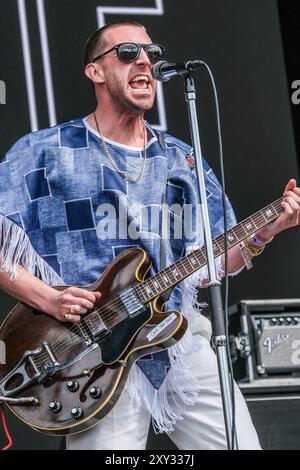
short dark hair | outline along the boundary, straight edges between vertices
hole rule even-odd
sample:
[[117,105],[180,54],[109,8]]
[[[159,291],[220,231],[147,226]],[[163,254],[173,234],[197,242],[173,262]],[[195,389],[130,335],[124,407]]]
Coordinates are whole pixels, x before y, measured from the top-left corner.
[[104,26],[92,33],[86,43],[84,53],[84,65],[91,63],[97,53],[98,55],[104,41],[104,33],[109,29],[115,27],[129,25],[139,27],[145,29],[144,25],[133,20],[118,20],[120,21],[115,21],[108,23]]

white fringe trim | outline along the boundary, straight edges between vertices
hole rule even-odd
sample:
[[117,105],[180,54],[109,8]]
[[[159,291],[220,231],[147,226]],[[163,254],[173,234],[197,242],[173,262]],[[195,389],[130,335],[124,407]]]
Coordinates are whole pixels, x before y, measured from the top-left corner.
[[[155,433],[171,433],[177,420],[183,419],[183,414],[187,405],[193,405],[200,390],[200,385],[184,362],[184,356],[189,355],[199,349],[199,344],[196,337],[188,329],[183,338],[174,346],[168,350],[169,357],[171,366],[161,387],[157,391],[152,385],[143,372],[137,365],[133,367],[126,387],[131,399],[136,405],[146,408],[152,415],[152,422]],[[206,303],[202,303],[197,300],[197,293],[200,286],[204,286],[208,278],[208,271],[206,266],[188,278],[180,284],[182,291],[182,310],[186,318],[190,321],[199,316],[202,309],[208,305]],[[218,278],[221,279],[224,275],[221,262],[221,257],[216,259],[216,269]]]
[[191,354],[200,347],[199,345],[188,329],[181,341],[168,350],[169,357],[171,366],[162,385],[158,390],[154,388],[140,368],[136,364],[132,369],[126,387],[132,401],[138,406],[146,408],[152,414],[152,422],[155,433],[171,433],[174,429],[174,425],[178,419],[183,419],[183,415],[186,405],[193,405],[199,390],[199,384],[183,361],[183,355]]
[[[183,281],[182,281],[180,285],[182,293],[182,311],[189,322],[195,315],[199,315],[200,311],[204,308],[207,307],[207,303],[203,302],[199,302],[197,298],[199,287],[205,287],[208,280],[208,270],[207,265],[201,269],[193,274]],[[224,271],[222,267],[221,256],[215,259],[216,265],[216,272],[218,280],[222,279],[224,275]]]
[[28,236],[23,229],[0,213],[0,272],[7,272],[11,273],[11,280],[15,280],[17,277],[17,272],[18,266],[22,266],[32,274],[40,279],[49,285],[63,285],[65,284],[59,275],[55,271],[34,249]]

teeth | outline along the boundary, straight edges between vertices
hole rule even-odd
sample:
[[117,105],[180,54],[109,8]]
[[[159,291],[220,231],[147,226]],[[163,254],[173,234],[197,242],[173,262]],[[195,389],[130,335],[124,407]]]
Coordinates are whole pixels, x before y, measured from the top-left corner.
[[140,81],[140,80],[148,82],[149,80],[147,76],[145,75],[139,75],[135,77],[130,81],[133,82]]

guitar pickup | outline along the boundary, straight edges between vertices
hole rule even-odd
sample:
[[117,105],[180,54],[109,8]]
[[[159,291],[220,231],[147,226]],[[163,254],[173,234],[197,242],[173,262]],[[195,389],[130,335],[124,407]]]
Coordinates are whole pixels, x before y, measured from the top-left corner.
[[133,318],[144,312],[146,308],[145,306],[140,300],[134,290],[134,288],[130,288],[123,290],[119,295],[119,296],[130,318]]
[[108,329],[100,315],[95,311],[89,315],[89,316],[84,319],[85,323],[85,329],[88,329],[93,340],[97,342],[105,337],[110,334],[112,330]]

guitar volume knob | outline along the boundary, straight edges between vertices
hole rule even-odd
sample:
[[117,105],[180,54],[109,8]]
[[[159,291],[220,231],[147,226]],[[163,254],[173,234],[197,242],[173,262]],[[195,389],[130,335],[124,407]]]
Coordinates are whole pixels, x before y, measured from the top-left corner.
[[67,387],[69,391],[74,393],[75,392],[79,389],[79,385],[78,381],[74,380],[70,380],[69,382],[68,380]]
[[62,407],[61,403],[59,401],[56,400],[52,401],[49,405],[49,411],[55,414],[61,411]]
[[94,399],[100,398],[102,394],[102,390],[98,387],[95,386],[93,387],[89,390],[90,397]]
[[83,410],[79,407],[77,406],[73,408],[72,407],[71,414],[72,418],[75,420],[77,420],[81,418],[84,414]]

